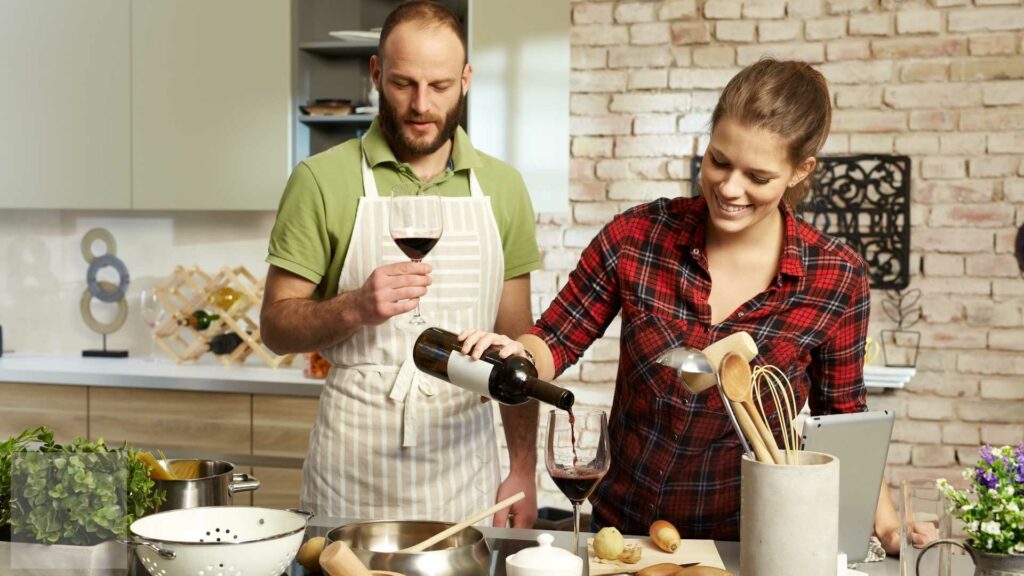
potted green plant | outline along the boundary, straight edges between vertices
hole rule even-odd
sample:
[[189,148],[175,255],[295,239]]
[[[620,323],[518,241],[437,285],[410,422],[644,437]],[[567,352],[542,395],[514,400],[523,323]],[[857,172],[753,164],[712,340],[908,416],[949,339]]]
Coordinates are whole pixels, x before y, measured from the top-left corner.
[[952,515],[963,522],[968,539],[965,544],[955,540],[937,540],[929,544],[921,553],[936,545],[946,543],[958,546],[968,551],[975,563],[977,576],[1001,576],[1024,575],[1024,442],[1016,447],[993,448],[987,445],[981,447],[979,460],[976,465],[963,471],[963,475],[970,483],[968,490],[959,490],[951,486],[946,479],[937,480],[937,485],[950,501]]
[[[95,560],[82,558],[96,553],[85,548],[102,548],[106,554],[112,547],[107,544],[126,537],[130,523],[163,500],[163,494],[155,490],[146,466],[127,445],[113,449],[106,446],[102,439],[92,442],[79,438],[66,445],[55,443],[52,431],[45,427],[31,429],[0,443],[0,527],[8,528],[10,540],[18,545],[18,554],[26,566],[38,567],[36,556],[50,560],[63,556],[78,566]],[[57,545],[74,547],[57,553]]]
[[905,291],[888,291],[882,303],[883,312],[897,325],[895,330],[890,329],[881,331],[882,347],[885,365],[892,367],[915,367],[919,349],[921,336],[919,331],[908,330],[921,320],[921,307],[917,305],[921,295],[921,290],[914,289]]

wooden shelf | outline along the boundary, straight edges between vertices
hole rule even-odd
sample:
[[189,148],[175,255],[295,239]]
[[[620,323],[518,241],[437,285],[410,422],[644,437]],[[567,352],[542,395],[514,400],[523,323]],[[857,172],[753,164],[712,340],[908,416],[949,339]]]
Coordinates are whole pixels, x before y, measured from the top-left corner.
[[357,41],[342,41],[324,41],[304,42],[299,44],[299,49],[309,53],[328,56],[348,56],[371,55],[377,53],[378,43],[376,40]]
[[374,114],[356,114],[332,116],[328,115],[320,116],[300,115],[298,117],[299,121],[305,124],[331,124],[350,125],[369,124],[377,116]]

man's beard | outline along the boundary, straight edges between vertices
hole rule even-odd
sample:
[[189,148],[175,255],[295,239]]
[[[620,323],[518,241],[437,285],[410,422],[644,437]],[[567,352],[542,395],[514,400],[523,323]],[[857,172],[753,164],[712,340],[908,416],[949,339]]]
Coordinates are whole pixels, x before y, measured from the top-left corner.
[[463,115],[465,103],[465,95],[460,91],[458,102],[447,113],[437,137],[425,144],[420,141],[411,141],[402,129],[404,121],[422,121],[437,122],[440,118],[435,115],[421,116],[414,113],[401,119],[388,100],[382,90],[379,96],[379,119],[383,134],[397,157],[425,156],[434,153],[443,146],[445,142],[453,138]]

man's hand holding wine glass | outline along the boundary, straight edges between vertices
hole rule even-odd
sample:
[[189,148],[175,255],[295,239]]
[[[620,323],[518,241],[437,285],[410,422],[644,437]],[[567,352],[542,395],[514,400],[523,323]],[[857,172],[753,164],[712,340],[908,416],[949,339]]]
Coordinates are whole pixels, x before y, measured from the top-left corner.
[[429,264],[409,261],[383,265],[374,270],[354,296],[355,300],[352,310],[359,317],[354,320],[363,325],[380,325],[392,317],[408,313],[416,308],[420,298],[424,296],[432,282],[430,275],[432,268]]

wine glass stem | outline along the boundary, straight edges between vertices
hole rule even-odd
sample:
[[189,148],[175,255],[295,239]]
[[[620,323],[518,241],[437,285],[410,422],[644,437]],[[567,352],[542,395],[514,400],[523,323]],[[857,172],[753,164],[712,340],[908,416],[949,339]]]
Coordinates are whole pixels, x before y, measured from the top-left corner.
[[[411,324],[416,325],[420,325],[425,323],[420,313],[420,299],[417,299],[417,303],[416,307],[414,311],[413,317],[410,321]],[[412,261],[416,263],[422,262],[422,259],[413,259]]]
[[578,546],[580,527],[580,503],[573,501],[574,530],[573,539],[573,553],[579,555],[579,546]]

